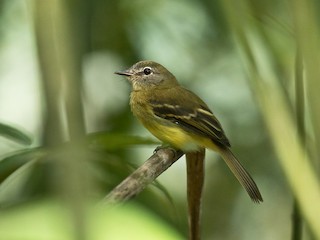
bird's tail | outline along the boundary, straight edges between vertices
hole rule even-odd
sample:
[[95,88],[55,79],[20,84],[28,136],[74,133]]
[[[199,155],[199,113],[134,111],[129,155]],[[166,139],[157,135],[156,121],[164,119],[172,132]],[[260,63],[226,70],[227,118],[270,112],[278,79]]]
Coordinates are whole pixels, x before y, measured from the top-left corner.
[[259,203],[263,201],[261,194],[256,184],[250,175],[241,164],[234,155],[229,148],[225,147],[221,148],[219,148],[219,151],[222,157],[232,172],[238,180],[240,183],[245,189],[250,197],[254,202]]

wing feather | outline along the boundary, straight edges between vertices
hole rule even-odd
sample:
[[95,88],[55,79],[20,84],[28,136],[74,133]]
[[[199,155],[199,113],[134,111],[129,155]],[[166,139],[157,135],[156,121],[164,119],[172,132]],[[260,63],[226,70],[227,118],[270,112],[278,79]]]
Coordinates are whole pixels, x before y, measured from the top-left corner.
[[158,100],[151,100],[150,104],[155,115],[159,117],[167,120],[178,125],[186,131],[203,136],[209,137],[213,141],[222,145],[230,147],[230,144],[224,132],[220,123],[209,109],[205,105],[201,105],[193,107],[187,107],[186,108],[187,104],[172,104],[164,103]]

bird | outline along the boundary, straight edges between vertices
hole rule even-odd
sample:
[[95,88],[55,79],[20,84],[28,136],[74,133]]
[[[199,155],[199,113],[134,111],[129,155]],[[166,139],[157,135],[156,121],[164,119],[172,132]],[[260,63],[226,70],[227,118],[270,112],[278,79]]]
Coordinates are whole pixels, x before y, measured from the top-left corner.
[[131,111],[144,126],[147,130],[162,142],[182,151],[185,153],[198,151],[203,148],[212,150],[220,155],[236,178],[247,192],[252,201],[258,203],[263,202],[262,196],[255,182],[248,172],[232,152],[230,143],[223,129],[221,124],[205,102],[193,92],[181,86],[174,75],[162,65],[153,61],[145,60],[136,63],[126,70],[122,71],[116,71],[115,74],[122,75],[126,77],[133,87],[130,96],[130,101]]

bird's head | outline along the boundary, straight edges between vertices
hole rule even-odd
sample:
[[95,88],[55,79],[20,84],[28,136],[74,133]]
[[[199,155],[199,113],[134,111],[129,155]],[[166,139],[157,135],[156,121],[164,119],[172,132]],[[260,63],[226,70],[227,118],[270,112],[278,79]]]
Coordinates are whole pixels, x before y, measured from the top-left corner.
[[133,85],[133,90],[137,90],[159,88],[169,88],[178,85],[177,81],[173,74],[160,64],[152,61],[140,61],[135,64],[128,69],[123,71],[118,71],[114,73],[116,74],[126,76],[129,81]]

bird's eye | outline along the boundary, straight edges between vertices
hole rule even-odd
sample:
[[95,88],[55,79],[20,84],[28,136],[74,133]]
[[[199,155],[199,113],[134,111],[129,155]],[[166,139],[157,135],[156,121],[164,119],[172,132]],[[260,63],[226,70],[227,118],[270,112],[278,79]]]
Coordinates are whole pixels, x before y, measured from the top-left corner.
[[145,75],[148,75],[152,73],[150,72],[152,72],[150,67],[145,67],[143,71]]

